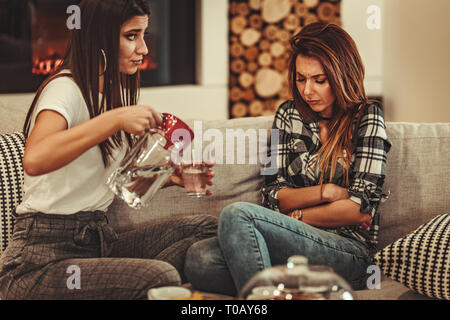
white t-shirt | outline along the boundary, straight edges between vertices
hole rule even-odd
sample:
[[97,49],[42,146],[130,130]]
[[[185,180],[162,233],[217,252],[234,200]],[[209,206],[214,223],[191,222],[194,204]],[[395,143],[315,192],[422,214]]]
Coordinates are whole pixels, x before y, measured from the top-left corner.
[[[17,213],[41,212],[51,214],[71,214],[83,211],[93,211],[97,210],[106,211],[115,196],[106,184],[107,178],[118,165],[124,154],[124,149],[116,151],[114,155],[115,159],[108,168],[104,168],[100,147],[95,146],[85,152],[73,161],[61,168],[52,172],[38,176],[28,176],[25,172],[24,181],[24,194],[22,203],[16,209]],[[90,119],[88,110],[80,89],[71,77],[60,77],[50,82],[43,90],[37,103],[31,119],[30,133],[37,115],[44,110],[53,110],[61,114],[66,119],[69,129]]]

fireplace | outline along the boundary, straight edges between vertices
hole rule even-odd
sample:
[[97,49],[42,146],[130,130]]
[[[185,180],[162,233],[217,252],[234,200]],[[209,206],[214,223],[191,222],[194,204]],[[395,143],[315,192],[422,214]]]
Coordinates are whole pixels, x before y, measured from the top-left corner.
[[[34,92],[50,73],[56,69],[62,60],[70,33],[66,23],[71,14],[66,12],[68,7],[81,2],[76,0],[0,0],[0,93],[17,93]],[[196,79],[195,70],[195,17],[196,11],[195,0],[147,0],[150,5],[152,14],[150,20],[148,33],[146,40],[149,52],[141,66],[141,87],[149,87],[186,84],[194,84]]]

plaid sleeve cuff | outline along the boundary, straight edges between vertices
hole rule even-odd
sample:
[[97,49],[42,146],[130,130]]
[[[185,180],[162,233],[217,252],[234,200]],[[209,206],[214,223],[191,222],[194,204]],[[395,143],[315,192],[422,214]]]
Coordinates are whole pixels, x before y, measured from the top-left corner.
[[277,183],[272,185],[264,186],[261,190],[261,191],[263,198],[263,206],[269,209],[279,212],[279,205],[278,194],[281,189],[290,186],[286,183]]
[[361,205],[361,198],[360,198],[356,196],[350,196],[350,197],[349,199],[353,201],[359,205]]
[[384,196],[381,189],[377,184],[364,179],[359,178],[355,178],[353,182],[350,186],[348,190],[349,195],[349,199],[360,205],[360,213],[368,213],[374,216],[377,210],[379,204],[383,199]]

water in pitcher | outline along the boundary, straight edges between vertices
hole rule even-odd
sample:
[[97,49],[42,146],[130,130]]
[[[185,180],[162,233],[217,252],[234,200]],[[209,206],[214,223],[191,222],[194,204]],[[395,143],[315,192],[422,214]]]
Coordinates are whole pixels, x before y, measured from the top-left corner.
[[139,168],[126,172],[123,167],[117,169],[108,182],[110,187],[116,195],[126,202],[131,207],[137,209],[141,209],[145,204],[158,190],[173,172],[175,170],[171,167],[163,166],[159,167],[151,166]]
[[114,171],[107,181],[108,185],[114,193],[131,207],[135,209],[139,209],[145,207],[174,171],[174,162],[178,163],[178,156],[184,147],[188,146],[194,137],[194,134],[187,124],[171,114],[163,113],[162,118],[163,122],[158,127],[150,129],[142,136],[137,140],[122,160],[118,169]]
[[109,178],[107,183],[113,192],[130,206],[135,209],[140,209],[148,203],[173,172],[174,170],[171,164],[170,152],[164,148],[166,141],[162,135],[153,132],[146,135],[139,140],[133,148],[122,161],[119,167]]

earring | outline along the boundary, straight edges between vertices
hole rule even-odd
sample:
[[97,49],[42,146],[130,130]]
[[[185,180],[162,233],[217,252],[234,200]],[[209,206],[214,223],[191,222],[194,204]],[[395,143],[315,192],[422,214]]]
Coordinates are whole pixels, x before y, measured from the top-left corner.
[[101,49],[102,54],[103,54],[104,64],[103,75],[106,71],[107,65],[107,60],[106,55],[103,49]]

